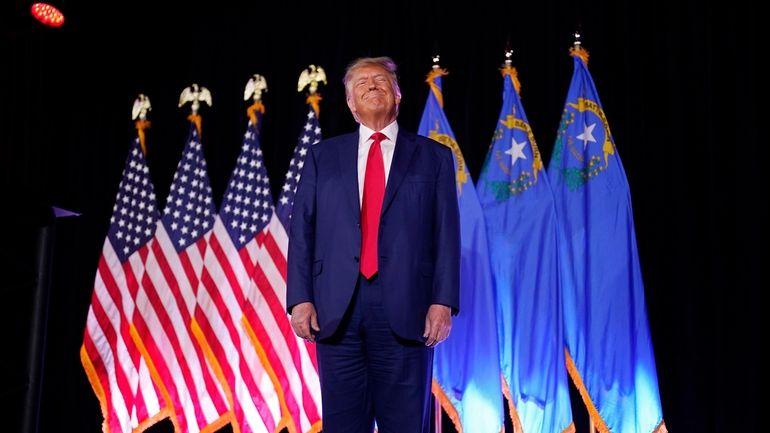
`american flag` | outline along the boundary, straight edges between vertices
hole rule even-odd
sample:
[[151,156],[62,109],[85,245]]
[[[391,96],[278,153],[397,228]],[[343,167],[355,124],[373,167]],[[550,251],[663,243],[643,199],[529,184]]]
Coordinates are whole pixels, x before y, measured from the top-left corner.
[[245,132],[239,157],[230,178],[209,242],[205,257],[195,317],[212,362],[221,373],[221,379],[231,399],[236,431],[247,433],[276,431],[289,422],[281,417],[287,403],[282,397],[276,374],[283,375],[281,371],[268,371],[263,349],[253,344],[248,327],[244,326],[244,309],[250,287],[250,277],[256,263],[257,254],[266,234],[266,228],[273,211],[269,180],[263,160],[259,137],[263,106],[258,101],[257,126],[250,121]]
[[81,353],[81,360],[94,390],[100,401],[104,418],[103,432],[109,433],[142,431],[167,414],[160,393],[153,383],[148,368],[137,346],[131,336],[132,328],[131,319],[134,314],[138,283],[144,270],[148,249],[147,245],[153,235],[156,222],[159,218],[154,190],[145,159],[140,147],[140,141],[137,137],[132,144],[126,161],[115,202],[108,232],[99,260]]
[[191,122],[188,138],[175,174],[161,219],[157,224],[155,235],[151,242],[145,272],[138,295],[135,321],[146,354],[168,400],[168,406],[173,409],[172,420],[178,433],[196,433],[204,429],[210,430],[226,423],[229,417],[229,408],[221,387],[192,334],[192,321],[197,301],[196,294],[208,238],[214,224],[215,210],[200,138],[194,122]]
[[[286,285],[288,240],[287,229],[296,189],[309,147],[320,141],[321,131],[318,121],[318,113],[311,107],[308,112],[307,119],[292,158],[281,193],[277,209],[272,215],[253,274],[253,282],[256,288],[245,311],[248,322],[254,329],[258,343],[264,350],[271,369],[277,373],[295,428],[296,432],[317,432],[321,430],[321,397],[315,346],[296,337],[291,327],[289,317],[286,312]],[[309,104],[315,98],[315,107],[320,96],[314,95],[307,99]]]
[[321,130],[317,114],[313,107],[309,107],[305,122],[287,172],[284,184],[282,188],[276,212],[282,225],[288,230],[290,218],[294,201],[294,197],[304,164],[304,161],[310,146],[315,144],[321,141]]

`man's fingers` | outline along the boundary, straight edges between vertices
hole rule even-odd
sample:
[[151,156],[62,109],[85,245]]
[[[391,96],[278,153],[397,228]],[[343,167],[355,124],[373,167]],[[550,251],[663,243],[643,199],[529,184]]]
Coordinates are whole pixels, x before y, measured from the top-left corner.
[[435,337],[433,334],[433,328],[431,319],[430,315],[426,316],[425,325],[423,336],[426,339],[425,344],[427,346],[431,346],[435,341]]
[[303,338],[307,338],[308,331],[308,327],[303,323],[292,320],[292,326],[295,333],[298,337]]
[[308,302],[295,305],[292,309],[291,320],[292,328],[297,336],[308,341],[314,341],[315,337],[312,331],[315,330],[316,332],[320,330],[317,321],[317,317],[315,309],[312,303]]
[[434,304],[429,309],[425,323],[425,331],[423,335],[426,339],[425,344],[430,347],[434,347],[443,341],[448,337],[451,326],[451,309],[446,306]]
[[442,328],[438,325],[433,323],[429,319],[427,324],[426,322],[426,328],[425,332],[423,336],[426,338],[425,344],[426,346],[433,347],[441,341],[440,335],[441,335],[440,329]]
[[435,333],[429,334],[425,343],[427,346],[434,347],[448,338],[449,332],[448,327],[443,327],[439,330],[437,329]]

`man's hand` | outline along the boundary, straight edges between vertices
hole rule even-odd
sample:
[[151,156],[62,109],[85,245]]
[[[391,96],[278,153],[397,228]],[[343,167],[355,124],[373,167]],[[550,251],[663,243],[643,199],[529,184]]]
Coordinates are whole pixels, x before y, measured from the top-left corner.
[[315,335],[320,329],[317,320],[317,314],[314,305],[310,302],[303,302],[292,307],[291,314],[291,324],[296,335],[306,341],[315,342]]
[[438,304],[432,304],[429,308],[425,321],[425,330],[423,335],[426,339],[425,346],[434,347],[445,340],[449,335],[451,328],[451,308],[447,306]]

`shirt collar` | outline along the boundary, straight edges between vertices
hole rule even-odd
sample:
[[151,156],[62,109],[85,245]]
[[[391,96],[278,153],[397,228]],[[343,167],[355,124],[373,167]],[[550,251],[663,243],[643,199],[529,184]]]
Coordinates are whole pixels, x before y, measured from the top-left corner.
[[[397,121],[394,121],[381,130],[380,132],[386,135],[389,142],[395,143],[398,133],[399,128]],[[359,132],[359,143],[361,144],[365,143],[370,140],[371,136],[375,131],[360,123]]]

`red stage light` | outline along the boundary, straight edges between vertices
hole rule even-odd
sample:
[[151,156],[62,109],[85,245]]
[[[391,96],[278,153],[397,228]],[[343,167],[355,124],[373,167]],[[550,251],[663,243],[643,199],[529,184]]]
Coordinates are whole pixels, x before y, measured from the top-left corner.
[[43,24],[50,27],[55,27],[57,28],[63,25],[64,21],[64,17],[63,13],[53,6],[46,3],[34,3],[31,8],[31,13],[33,17]]

